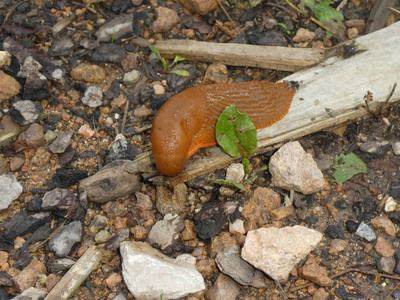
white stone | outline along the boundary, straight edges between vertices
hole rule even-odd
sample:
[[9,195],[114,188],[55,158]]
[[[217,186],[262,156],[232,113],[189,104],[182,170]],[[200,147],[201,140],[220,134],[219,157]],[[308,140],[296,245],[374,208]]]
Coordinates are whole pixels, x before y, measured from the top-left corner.
[[229,232],[233,234],[246,234],[246,231],[244,227],[244,223],[243,220],[239,219],[236,219],[234,223],[229,222]]
[[101,88],[94,86],[88,86],[85,91],[84,94],[84,95],[81,100],[83,104],[93,108],[98,107],[103,104],[102,103],[103,93]]
[[310,154],[306,153],[298,141],[286,143],[271,157],[269,166],[272,177],[272,185],[288,190],[294,190],[306,194],[310,194],[322,191],[325,185],[325,181],[322,173]]
[[[227,169],[226,176],[226,180],[229,180],[237,182],[241,182],[243,179],[245,175],[244,168],[242,164],[238,163],[235,163],[230,165]],[[220,193],[223,195],[227,196],[231,196],[236,192],[237,188],[231,187],[222,186],[220,189]]]
[[161,295],[163,299],[176,299],[205,289],[204,279],[194,266],[185,262],[175,260],[166,256],[146,243],[140,242],[125,241],[121,243],[120,250],[122,258],[122,274],[125,282],[129,290],[136,299],[160,299]]
[[390,197],[386,200],[384,208],[385,212],[391,212],[395,211],[397,207],[397,203],[394,199],[393,197]]
[[392,148],[395,155],[400,155],[400,142],[396,142],[392,143]]
[[180,216],[171,214],[165,214],[164,219],[156,222],[150,231],[148,235],[148,242],[154,246],[154,244],[160,247],[161,251],[172,245],[179,239],[179,234],[184,228],[183,215]]
[[165,94],[165,90],[164,86],[163,86],[159,84],[155,84],[153,87],[154,91],[154,94],[157,95],[161,95]]
[[257,268],[263,271],[271,277],[281,282],[285,282],[288,278],[290,273],[296,264],[304,258],[315,248],[322,238],[323,234],[317,231],[301,226],[297,225],[292,227],[276,228],[275,227],[261,228],[248,232],[245,243],[242,250],[242,258]]
[[2,175],[0,175],[0,210],[3,210],[8,208],[12,201],[18,198],[21,193],[22,193],[23,189],[21,185],[16,179],[14,175],[6,174]]
[[137,70],[133,70],[124,74],[123,81],[128,84],[134,84],[139,80],[141,73],[141,72]]

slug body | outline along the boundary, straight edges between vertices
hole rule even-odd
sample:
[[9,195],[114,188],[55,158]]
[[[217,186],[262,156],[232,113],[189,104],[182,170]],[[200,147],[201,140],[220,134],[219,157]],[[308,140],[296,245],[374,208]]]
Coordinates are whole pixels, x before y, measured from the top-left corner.
[[190,88],[171,97],[161,108],[155,116],[151,133],[152,151],[159,175],[175,176],[183,170],[185,161],[201,148],[216,145],[215,128],[219,116],[227,106],[234,104],[240,112],[248,114],[250,119],[255,125],[257,129],[267,127],[283,118],[289,110],[296,89],[289,87],[288,83],[275,83],[262,81],[204,85]]

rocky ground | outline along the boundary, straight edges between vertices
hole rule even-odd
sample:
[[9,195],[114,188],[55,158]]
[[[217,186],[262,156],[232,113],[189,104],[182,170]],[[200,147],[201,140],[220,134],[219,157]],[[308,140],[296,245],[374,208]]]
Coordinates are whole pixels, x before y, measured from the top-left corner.
[[[399,187],[400,148],[399,121],[400,107],[395,103],[377,114],[310,135],[284,145],[278,150],[251,158],[254,171],[269,165],[269,170],[256,174],[256,180],[247,186],[248,194],[209,182],[210,178],[243,178],[243,166],[235,164],[170,188],[144,178],[139,181],[125,171],[128,161],[150,150],[150,130],[154,114],[168,98],[194,84],[260,80],[276,81],[286,76],[286,72],[183,61],[173,70],[188,70],[189,77],[165,72],[157,55],[148,47],[158,40],[172,38],[296,47],[329,47],[364,34],[370,29],[367,20],[376,1],[332,1],[344,17],[344,27],[332,36],[284,1],[264,2],[252,8],[248,1],[225,1],[174,1],[118,0],[105,2],[93,1],[46,1],[16,2],[0,0],[0,111],[1,117],[0,196],[0,299],[128,299],[140,298],[163,299],[175,298],[200,299],[400,299],[400,243],[397,239],[400,222]],[[336,156],[354,153],[366,163],[367,171],[338,184],[333,175]],[[394,23],[399,17],[393,12],[382,23]],[[386,5],[399,8],[399,1],[387,1]],[[293,168],[291,174],[285,174],[288,167]],[[99,192],[98,185],[109,192]],[[66,286],[72,282],[77,290]]]

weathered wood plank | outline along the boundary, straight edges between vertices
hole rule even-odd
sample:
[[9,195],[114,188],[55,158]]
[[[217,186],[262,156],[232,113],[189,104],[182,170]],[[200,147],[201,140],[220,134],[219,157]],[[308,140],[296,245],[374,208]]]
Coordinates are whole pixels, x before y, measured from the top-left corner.
[[[357,54],[347,59],[336,56],[331,57],[312,68],[298,72],[284,79],[290,81],[298,81],[300,86],[294,97],[289,113],[280,121],[271,126],[258,131],[259,144],[256,153],[260,153],[268,151],[272,145],[303,136],[349,120],[367,115],[368,111],[365,108],[363,97],[369,91],[373,92],[374,101],[372,106],[377,106],[378,102],[384,102],[389,94],[394,83],[400,83],[400,41],[398,37],[400,33],[400,21],[388,27],[357,39],[354,44],[357,50]],[[186,181],[224,166],[234,160],[225,154],[217,147],[209,147],[200,151],[187,161],[184,172],[176,177],[168,180],[173,184]],[[152,161],[150,153],[146,153],[134,162],[145,161],[146,165]],[[400,89],[397,89],[391,98],[391,102],[400,100]],[[336,117],[332,117],[326,110],[331,110]]]
[[89,275],[92,271],[99,263],[103,255],[102,250],[95,247],[88,248],[82,256],[70,269],[53,288],[47,295],[44,300],[64,300],[68,299],[72,297],[74,292],[78,289],[81,284]]
[[162,55],[168,58],[173,58],[177,55],[184,57],[188,60],[196,61],[219,62],[227,65],[256,67],[294,72],[302,69],[308,67],[315,65],[324,59],[324,51],[320,49],[306,48],[293,48],[268,46],[248,45],[239,44],[202,42],[190,40],[163,40],[157,41],[156,46]]

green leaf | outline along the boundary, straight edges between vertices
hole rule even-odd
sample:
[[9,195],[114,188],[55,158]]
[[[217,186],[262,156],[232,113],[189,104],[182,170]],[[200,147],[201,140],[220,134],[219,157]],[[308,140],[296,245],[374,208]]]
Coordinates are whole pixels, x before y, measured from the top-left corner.
[[337,183],[342,183],[349,179],[353,176],[360,173],[367,173],[367,167],[365,163],[356,155],[353,153],[347,155],[341,154],[335,158],[335,165],[334,167],[336,170],[333,175]]
[[169,71],[169,73],[173,73],[180,76],[188,76],[191,74],[186,70],[176,70],[172,71]]
[[219,118],[216,127],[216,138],[218,143],[230,156],[235,157],[243,156],[247,159],[257,146],[257,132],[254,124],[250,120],[247,114],[238,111],[235,105],[227,106]]
[[186,60],[187,59],[183,57],[176,55],[178,56],[175,56],[173,63],[174,64],[178,63],[177,62]]
[[340,26],[343,26],[343,15],[337,10],[330,6],[333,2],[329,0],[322,0],[318,1],[312,0],[301,0],[299,7],[306,14],[306,10],[305,6],[308,6],[313,12],[316,18],[322,23],[331,28],[333,22],[338,22]]
[[163,69],[166,70],[167,70],[167,64],[165,58],[161,56],[160,52],[159,51],[155,46],[151,45],[148,47],[155,53],[156,53],[157,56],[161,62],[163,66]]

